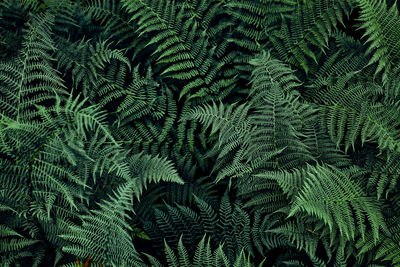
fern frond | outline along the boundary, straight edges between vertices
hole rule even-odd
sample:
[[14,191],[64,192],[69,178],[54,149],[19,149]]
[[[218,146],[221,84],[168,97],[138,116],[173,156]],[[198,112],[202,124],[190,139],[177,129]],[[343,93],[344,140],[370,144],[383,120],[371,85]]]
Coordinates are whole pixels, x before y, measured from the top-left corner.
[[[232,87],[235,79],[233,77],[217,79],[215,77],[221,69],[226,63],[223,57],[218,63],[214,57],[216,46],[211,47],[206,37],[206,32],[199,30],[199,24],[195,21],[193,16],[187,17],[186,13],[191,11],[187,5],[178,6],[175,1],[171,2],[165,1],[154,1],[150,2],[125,0],[122,4],[132,16],[130,21],[136,23],[139,36],[148,35],[152,35],[151,39],[148,41],[147,46],[158,45],[153,54],[157,56],[155,60],[162,70],[160,74],[162,77],[169,78],[184,82],[179,93],[179,98],[185,96],[189,99],[203,97],[209,93],[213,93],[227,87]],[[217,84],[218,81],[222,82],[222,86]],[[229,56],[225,59],[229,60]]]
[[28,23],[23,44],[23,50],[15,60],[0,62],[0,101],[1,107],[0,111],[2,115],[15,120],[16,122],[29,120],[35,118],[36,114],[34,105],[40,104],[46,101],[54,100],[54,94],[65,95],[64,85],[56,70],[51,65],[52,59],[51,54],[55,47],[51,37],[51,26],[54,22],[54,16],[48,13],[33,16]]
[[360,20],[363,22],[360,28],[365,30],[364,36],[368,36],[366,43],[370,43],[367,52],[372,54],[369,64],[378,63],[376,70],[376,74],[383,70],[384,70],[383,81],[385,81],[391,68],[399,59],[399,55],[398,51],[400,47],[399,37],[400,35],[400,24],[397,4],[396,6],[395,2],[389,10],[386,1],[366,0],[356,0],[361,10]]
[[332,166],[321,166],[313,167],[309,166],[307,172],[302,188],[294,200],[293,205],[288,216],[292,216],[299,212],[303,211],[310,215],[322,219],[332,231],[336,226],[342,235],[349,239],[354,239],[356,232],[360,232],[363,238],[365,235],[367,222],[371,225],[374,239],[378,239],[380,230],[386,229],[382,214],[379,209],[379,204],[372,198],[367,196],[359,185],[350,179],[350,175]]
[[[230,266],[239,267],[254,267],[254,264],[250,258],[250,255],[246,255],[243,249],[235,258],[234,261],[229,261],[223,251],[223,245],[219,245],[214,251],[211,247],[210,238],[208,238],[206,243],[206,236],[205,234],[197,245],[196,250],[193,257],[193,262],[190,258],[185,247],[182,242],[182,235],[178,244],[178,255],[170,248],[165,241],[165,249],[166,259],[168,263],[168,266],[185,267],[191,266],[195,267],[208,266],[222,266],[226,267]],[[145,254],[149,259],[153,262],[159,263],[155,258],[149,255]],[[257,266],[261,267],[263,265],[264,261]]]
[[[132,229],[126,221],[127,212],[131,211],[132,199],[136,182],[134,179],[119,186],[115,192],[115,196],[110,196],[110,200],[103,200],[99,205],[100,209],[96,210],[92,210],[89,214],[82,216],[82,226],[69,226],[69,233],[60,235],[60,237],[71,242],[71,245],[65,246],[62,251],[70,253],[79,257],[84,257],[89,254],[93,256],[93,260],[119,266],[142,265],[142,261],[132,243],[131,237],[127,231]],[[118,240],[118,244],[114,242]]]
[[343,13],[349,14],[351,6],[349,5],[349,1],[341,1],[319,0],[311,2],[298,1],[293,11],[290,15],[289,19],[282,17],[281,23],[281,27],[278,31],[273,29],[267,36],[279,55],[284,61],[301,68],[307,73],[313,71],[315,63],[317,62],[321,52],[324,52],[327,47],[328,39],[336,28],[338,23],[343,23]]

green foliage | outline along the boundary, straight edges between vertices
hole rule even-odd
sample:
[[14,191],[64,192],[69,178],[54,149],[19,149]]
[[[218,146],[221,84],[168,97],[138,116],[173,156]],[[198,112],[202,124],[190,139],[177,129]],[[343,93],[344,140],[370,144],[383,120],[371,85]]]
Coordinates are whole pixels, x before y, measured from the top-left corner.
[[73,266],[90,257],[92,266],[313,266],[400,266],[400,200],[399,193],[400,161],[399,6],[396,1],[358,0],[149,0],[2,0],[0,8],[0,266]]
[[104,201],[99,204],[101,210],[93,210],[90,214],[82,216],[82,227],[70,226],[66,234],[60,236],[60,237],[73,243],[73,245],[64,247],[63,251],[82,257],[89,254],[94,256],[94,260],[106,263],[113,266],[133,266],[141,263],[139,256],[134,247],[130,236],[126,230],[133,230],[125,221],[126,214],[129,210],[129,206],[132,201],[136,181],[133,180],[119,186],[114,197],[110,197],[110,201]]
[[[210,243],[210,239],[208,239],[206,244],[206,234],[200,241],[197,246],[192,261],[190,258],[187,250],[183,244],[182,239],[182,235],[179,240],[177,250],[178,254],[176,255],[174,251],[170,248],[165,241],[165,254],[168,264],[167,266],[185,267],[194,266],[198,267],[203,266],[213,266],[217,267],[219,266],[248,267],[252,267],[256,266],[250,259],[243,250],[237,255],[233,261],[230,261],[224,253],[223,249],[223,245],[220,244],[215,250],[212,250]],[[152,266],[163,266],[159,261],[150,255],[145,255],[148,256]],[[262,267],[265,260],[257,266]]]
[[365,43],[370,43],[366,53],[373,53],[373,54],[368,64],[378,63],[378,65],[375,72],[377,73],[384,69],[383,79],[385,80],[392,67],[399,59],[398,50],[400,44],[398,38],[399,34],[399,19],[398,8],[396,4],[393,4],[391,8],[387,8],[387,1],[361,0],[357,2],[361,10],[361,14],[360,18],[362,22],[361,28],[366,30],[364,36],[369,36]]
[[337,28],[339,23],[343,23],[343,16],[349,14],[351,8],[348,1],[316,0],[318,1],[299,1],[292,3],[293,9],[286,15],[287,11],[278,9],[281,14],[281,25],[279,29],[270,26],[265,32],[271,43],[278,53],[280,58],[293,65],[302,68],[306,73],[315,69],[315,63],[318,63],[318,58],[320,58],[321,52],[324,52],[328,44],[328,39]]
[[202,236],[206,234],[210,239],[213,244],[224,244],[222,248],[227,258],[233,262],[242,249],[252,254],[251,241],[250,237],[251,231],[250,218],[246,211],[243,210],[239,201],[231,203],[227,191],[216,206],[213,202],[201,199],[194,195],[195,206],[192,208],[188,206],[178,205],[175,207],[165,204],[165,210],[155,209],[152,217],[148,218],[144,224],[144,229],[149,235],[151,240],[155,240],[162,245],[164,239],[177,243],[179,236],[183,235],[183,240],[187,244],[191,244],[187,251],[195,253],[193,250]]

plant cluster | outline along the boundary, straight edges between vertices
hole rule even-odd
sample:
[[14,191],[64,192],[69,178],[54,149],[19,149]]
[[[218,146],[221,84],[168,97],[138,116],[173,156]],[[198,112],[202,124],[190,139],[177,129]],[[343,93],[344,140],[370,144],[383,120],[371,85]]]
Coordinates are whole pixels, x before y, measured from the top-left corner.
[[400,266],[400,4],[391,0],[1,0],[0,9],[0,267],[78,266],[131,267],[160,266],[235,266]]

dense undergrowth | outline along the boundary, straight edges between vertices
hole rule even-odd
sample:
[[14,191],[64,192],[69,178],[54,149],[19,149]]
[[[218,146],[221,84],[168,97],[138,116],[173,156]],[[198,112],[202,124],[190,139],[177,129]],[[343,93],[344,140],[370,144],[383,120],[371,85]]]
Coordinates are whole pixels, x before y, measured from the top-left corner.
[[0,8],[0,266],[172,266],[400,266],[400,64],[400,16],[397,2],[390,0],[68,0],[1,0]]

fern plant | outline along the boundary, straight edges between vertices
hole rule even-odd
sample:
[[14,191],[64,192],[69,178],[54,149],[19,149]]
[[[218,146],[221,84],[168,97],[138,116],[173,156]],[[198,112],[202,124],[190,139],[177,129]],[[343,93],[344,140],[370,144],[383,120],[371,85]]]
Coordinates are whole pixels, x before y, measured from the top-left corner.
[[[218,154],[214,170],[220,169],[217,178],[217,182],[227,176],[239,177],[252,172],[258,168],[283,168],[300,164],[313,159],[308,149],[301,138],[302,119],[311,120],[315,118],[311,107],[298,102],[297,98],[292,94],[284,94],[284,90],[290,91],[294,87],[298,86],[297,79],[285,65],[271,59],[269,54],[264,54],[257,60],[251,62],[255,65],[260,64],[253,73],[253,87],[250,95],[255,94],[252,105],[244,104],[238,106],[232,105],[225,108],[223,104],[218,105],[214,104],[196,108],[185,118],[190,119],[197,119],[207,127],[212,125],[211,134],[219,130],[218,142],[209,153],[210,156]],[[251,108],[256,109],[252,114],[248,114]],[[281,139],[285,131],[285,137]],[[231,155],[235,151],[234,157]]]
[[150,0],[2,0],[0,8],[0,266],[75,266],[90,255],[93,266],[254,266],[262,263],[268,266],[399,266],[398,221],[400,210],[398,161],[399,157],[399,128],[398,5],[396,1],[358,0],[282,0]]
[[167,204],[163,207],[158,208],[154,210],[154,215],[143,222],[143,228],[149,236],[151,240],[155,241],[155,249],[161,249],[158,244],[162,243],[164,239],[174,244],[179,241],[177,237],[183,235],[182,240],[187,244],[191,245],[187,252],[194,252],[195,245],[200,241],[200,237],[206,234],[210,239],[213,244],[224,244],[223,249],[225,256],[233,262],[242,249],[248,253],[253,254],[250,237],[251,230],[250,219],[249,215],[242,209],[239,202],[233,203],[230,200],[227,191],[222,198],[215,203],[201,199],[194,195],[195,206],[192,208],[182,205],[171,206]]
[[378,63],[376,70],[376,74],[383,70],[384,70],[383,79],[385,81],[387,76],[391,69],[393,63],[398,60],[397,49],[399,45],[398,40],[399,33],[397,24],[399,15],[397,6],[394,3],[391,8],[388,8],[386,1],[375,1],[365,0],[357,2],[361,10],[361,14],[360,18],[362,21],[361,29],[365,29],[365,36],[369,36],[366,42],[370,44],[366,53],[373,53],[369,62],[369,64]]
[[277,52],[280,58],[291,64],[300,68],[306,72],[313,71],[320,56],[327,46],[329,37],[343,20],[344,15],[349,15],[351,6],[351,1],[335,1],[320,0],[316,1],[298,1],[292,4],[293,8],[287,16],[283,8],[280,30],[273,27],[267,27],[266,33],[272,45]]
[[[186,248],[183,244],[182,235],[178,243],[178,254],[176,255],[174,251],[170,248],[165,241],[165,253],[168,266],[205,266],[203,265],[212,266],[227,266],[225,267],[232,266],[237,267],[242,266],[251,267],[255,266],[255,265],[245,253],[243,250],[236,257],[234,261],[230,261],[224,253],[223,250],[223,245],[219,245],[218,248],[213,251],[210,245],[210,239],[208,239],[206,244],[206,234],[198,244],[194,255],[193,260],[191,260]],[[148,256],[152,266],[164,266],[155,258],[150,255],[145,255]],[[259,263],[259,267],[263,266],[263,263]]]

